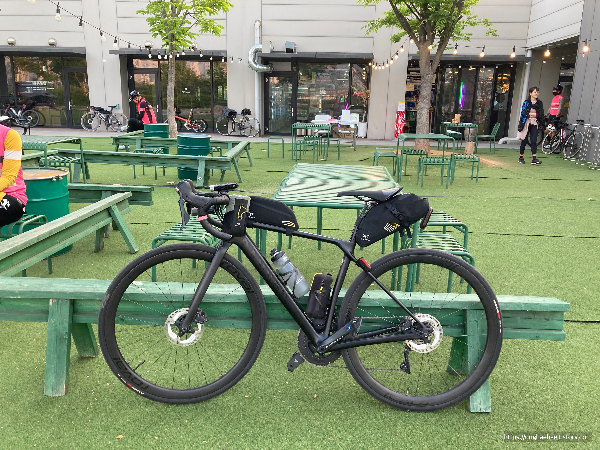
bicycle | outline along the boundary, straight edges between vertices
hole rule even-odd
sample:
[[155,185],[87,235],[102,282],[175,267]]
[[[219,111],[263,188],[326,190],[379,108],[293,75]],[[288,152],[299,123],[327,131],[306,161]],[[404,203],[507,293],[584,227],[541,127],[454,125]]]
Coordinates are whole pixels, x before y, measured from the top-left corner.
[[[337,196],[353,196],[365,202],[349,241],[300,231],[293,210],[280,202],[262,197],[240,197],[228,193],[238,187],[236,183],[212,186],[213,192],[200,193],[188,179],[177,184],[183,227],[195,207],[198,221],[207,232],[221,240],[216,248],[188,242],[157,247],[132,261],[114,278],[105,295],[99,314],[99,339],[104,357],[116,377],[138,395],[163,403],[191,403],[207,400],[233,387],[249,370],[257,358],[265,338],[267,321],[265,302],[260,287],[248,269],[226,252],[233,245],[238,246],[300,328],[297,339],[298,351],[287,364],[290,371],[303,359],[314,365],[329,366],[342,356],[346,366],[359,385],[375,398],[393,407],[414,411],[429,411],[448,407],[468,397],[484,383],[496,363],[502,345],[502,320],[498,303],[491,287],[474,267],[449,253],[428,249],[402,249],[370,263],[354,255],[355,246],[364,241],[363,220],[380,216],[380,210],[416,195],[401,193],[402,187],[381,191],[342,191]],[[344,255],[335,283],[329,274],[329,283],[313,283],[305,310],[298,302],[303,284],[296,267],[283,266],[277,274],[246,232],[246,227],[276,232],[335,245]],[[342,297],[340,293],[351,262],[362,269]],[[427,203],[427,212],[410,220],[425,228],[432,210]],[[401,224],[384,224],[387,236],[408,224],[397,219]],[[475,303],[465,311],[467,297]]]
[[182,113],[176,106],[176,113],[175,118],[177,127],[177,131],[181,131],[185,127],[186,130],[201,133],[205,131],[207,127],[206,123],[202,118],[193,119],[193,112],[195,108],[191,108],[187,119],[177,115]]
[[40,119],[37,111],[29,109],[28,105],[23,105],[16,110],[10,102],[6,102],[3,114],[8,118],[4,120],[9,126],[15,125],[24,128],[28,128],[35,127],[39,123]]
[[250,117],[248,117],[251,113],[250,109],[245,108],[241,110],[242,118],[237,120],[237,111],[227,108],[223,108],[221,115],[217,120],[216,127],[218,132],[222,135],[231,135],[237,132],[240,136],[253,137],[257,136],[259,132],[259,123],[257,119]]
[[551,151],[554,153],[562,153],[564,157],[568,159],[576,156],[581,149],[584,140],[581,132],[577,131],[577,127],[584,124],[584,120],[577,120],[575,124],[568,124],[560,122],[559,125],[560,132],[556,133],[551,145]]
[[121,113],[113,113],[113,109],[119,105],[114,106],[109,106],[110,110],[108,111],[101,107],[90,106],[89,109],[91,111],[85,114],[81,117],[81,124],[84,129],[88,131],[95,131],[103,121],[108,132],[109,127],[114,131],[122,131],[122,128],[127,125],[128,121],[126,116]]

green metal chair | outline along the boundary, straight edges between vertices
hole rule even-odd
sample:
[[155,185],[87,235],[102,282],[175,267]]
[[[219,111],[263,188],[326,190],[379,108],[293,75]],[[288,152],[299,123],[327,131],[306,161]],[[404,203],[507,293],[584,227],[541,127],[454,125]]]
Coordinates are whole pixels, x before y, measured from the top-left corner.
[[493,143],[493,150],[495,154],[496,135],[499,129],[500,125],[501,124],[497,122],[494,126],[490,135],[480,135],[479,134],[478,139],[488,139],[490,144],[490,153],[492,150],[492,141]]
[[437,166],[441,166],[441,185],[443,185],[444,172],[444,168],[447,167],[447,180],[446,187],[447,189],[451,173],[450,172],[451,163],[449,158],[441,156],[421,156],[418,161],[417,176],[417,186],[419,183],[419,176],[421,180],[421,187],[423,187],[423,179],[426,173],[428,166],[432,165]]
[[467,162],[471,162],[472,164],[471,180],[473,179],[473,175],[475,164],[477,164],[476,183],[478,182],[478,178],[480,163],[480,156],[473,154],[459,154],[453,153],[450,159],[450,184],[452,184],[454,179],[455,170],[457,161]]

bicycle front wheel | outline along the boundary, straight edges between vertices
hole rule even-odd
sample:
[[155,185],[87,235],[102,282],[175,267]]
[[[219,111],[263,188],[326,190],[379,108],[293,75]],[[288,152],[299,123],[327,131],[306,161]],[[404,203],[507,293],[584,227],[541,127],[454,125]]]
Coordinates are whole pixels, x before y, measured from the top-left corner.
[[26,110],[23,114],[23,120],[27,123],[28,123],[30,127],[34,127],[38,125],[40,118],[36,110]]
[[226,118],[216,123],[216,128],[218,132],[222,135],[230,135],[233,130],[233,122],[228,118]]
[[[429,249],[409,249],[389,254],[372,263],[372,273],[424,324],[433,329],[428,342],[424,340],[401,341],[375,344],[348,349],[342,352],[347,367],[359,385],[375,398],[389,405],[409,411],[432,411],[450,406],[466,398],[478,389],[489,376],[497,361],[502,345],[502,321],[498,303],[490,286],[475,268],[461,259],[447,253]],[[358,336],[381,328],[387,330],[373,336],[392,336],[411,326],[415,321],[364,272],[357,277],[349,288],[342,304],[339,325],[343,325],[353,318],[363,317]]]
[[88,131],[95,131],[100,125],[101,120],[98,114],[94,112],[88,112],[82,116],[81,120],[81,124],[84,129]]
[[250,137],[255,137],[258,135],[259,131],[259,123],[257,119],[253,118],[246,118],[242,125],[243,125],[242,132],[245,136]]
[[572,158],[576,156],[579,152],[582,146],[583,140],[583,136],[581,132],[576,131],[568,137],[564,144],[563,149],[563,154],[565,158]]
[[125,385],[142,396],[165,403],[191,403],[206,400],[222,393],[236,384],[249,370],[259,354],[266,332],[266,309],[260,288],[250,273],[233,257],[226,255],[216,273],[195,317],[190,331],[180,336],[178,325],[186,316],[189,304],[217,249],[203,245],[186,243],[162,246],[136,258],[121,271],[110,285],[104,298],[99,316],[99,339],[103,354],[110,368]]
[[541,146],[543,153],[547,154],[551,154],[553,151],[552,146],[553,138],[550,133],[542,135],[544,136],[544,137],[542,141]]
[[113,113],[109,118],[109,124],[110,128],[114,131],[122,131],[122,127],[126,125],[127,125],[128,121],[126,116],[124,114],[120,113]]

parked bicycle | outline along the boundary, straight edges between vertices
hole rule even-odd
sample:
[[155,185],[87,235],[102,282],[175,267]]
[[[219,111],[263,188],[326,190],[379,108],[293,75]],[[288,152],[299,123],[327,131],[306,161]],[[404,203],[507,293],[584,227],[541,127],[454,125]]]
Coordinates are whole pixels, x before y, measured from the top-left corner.
[[216,127],[218,132],[222,135],[235,135],[236,133],[241,136],[254,137],[259,134],[259,123],[257,119],[250,117],[251,113],[250,109],[244,108],[241,112],[242,117],[238,119],[237,115],[238,115],[237,111],[227,108],[223,108],[221,115],[217,120]]
[[109,106],[110,110],[107,110],[101,107],[90,106],[89,109],[91,111],[83,115],[81,119],[81,124],[84,129],[88,131],[94,131],[99,128],[100,125],[103,121],[108,132],[109,127],[114,131],[122,131],[122,128],[127,125],[128,121],[126,116],[121,113],[113,113],[113,109],[119,105],[114,106]]
[[35,127],[39,123],[40,119],[37,111],[30,109],[30,105],[22,105],[17,108],[13,107],[11,102],[7,102],[4,106],[4,111],[1,115],[7,117],[4,122],[9,126],[15,125],[20,127],[27,128]]
[[180,116],[181,112],[176,106],[176,113],[175,118],[177,127],[177,131],[181,131],[184,128],[189,131],[192,131],[200,133],[204,132],[207,127],[206,123],[202,118],[194,119],[193,114],[195,108],[192,107],[188,116],[187,119]]
[[579,125],[584,125],[584,120],[576,120],[577,124],[569,124],[562,122],[557,122],[555,133],[550,142],[550,148],[543,146],[542,147],[543,152],[547,154],[554,153],[562,153],[565,158],[572,158],[576,156],[581,149],[584,140],[583,138],[583,134],[577,130]]
[[[430,249],[402,249],[370,263],[354,254],[356,245],[366,246],[420,221],[424,229],[432,211],[427,201],[413,194],[401,194],[402,187],[379,191],[342,191],[337,196],[353,196],[365,202],[348,241],[300,231],[293,209],[275,200],[256,196],[246,197],[229,194],[238,187],[235,183],[210,187],[215,192],[201,193],[187,179],[177,184],[183,226],[194,215],[207,232],[221,240],[216,248],[186,242],[158,247],[133,260],[115,277],[104,297],[99,316],[99,340],[106,362],[120,381],[137,394],[163,403],[193,403],[213,398],[235,385],[249,370],[257,358],[265,338],[267,323],[266,305],[260,287],[248,269],[227,252],[233,244],[240,248],[300,328],[297,339],[298,351],[287,364],[290,371],[303,359],[314,365],[328,366],[342,356],[347,368],[359,385],[375,398],[391,406],[412,411],[429,411],[448,407],[471,395],[487,380],[498,358],[502,342],[502,321],[498,302],[489,284],[473,266],[448,253]],[[245,231],[249,227],[332,244],[344,254],[335,280],[326,272],[315,275],[311,288],[284,252],[272,249],[271,258],[278,274]],[[340,295],[350,263],[361,269],[345,294]],[[305,309],[298,300],[309,291]]]

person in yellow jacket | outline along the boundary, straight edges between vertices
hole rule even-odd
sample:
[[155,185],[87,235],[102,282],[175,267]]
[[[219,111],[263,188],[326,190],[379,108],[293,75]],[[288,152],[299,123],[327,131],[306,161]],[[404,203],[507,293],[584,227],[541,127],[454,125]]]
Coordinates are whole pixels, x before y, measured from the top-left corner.
[[25,212],[25,207],[27,203],[26,189],[21,168],[22,142],[18,132],[10,128],[0,124],[0,227],[19,220]]

